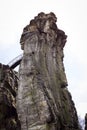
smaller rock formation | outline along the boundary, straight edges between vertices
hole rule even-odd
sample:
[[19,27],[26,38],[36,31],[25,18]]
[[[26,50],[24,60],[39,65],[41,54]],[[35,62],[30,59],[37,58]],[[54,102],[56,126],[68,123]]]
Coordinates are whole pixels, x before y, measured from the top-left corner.
[[85,130],[87,130],[87,114],[86,112],[85,119]]
[[4,65],[0,64],[0,130],[20,130],[20,124],[19,122],[17,113],[16,108],[16,96],[18,88],[18,82],[17,73],[9,68],[7,65]]

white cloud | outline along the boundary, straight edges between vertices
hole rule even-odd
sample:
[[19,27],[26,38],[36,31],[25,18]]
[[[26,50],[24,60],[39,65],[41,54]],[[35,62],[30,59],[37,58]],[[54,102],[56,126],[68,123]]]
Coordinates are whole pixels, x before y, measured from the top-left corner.
[[87,112],[87,102],[79,102],[81,103],[77,104],[78,111],[78,115],[82,118],[84,119],[85,115],[84,111]]

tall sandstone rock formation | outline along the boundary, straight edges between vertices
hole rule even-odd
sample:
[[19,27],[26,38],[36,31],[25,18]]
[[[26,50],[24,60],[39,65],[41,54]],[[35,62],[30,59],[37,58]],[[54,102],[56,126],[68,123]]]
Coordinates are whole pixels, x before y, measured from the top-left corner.
[[63,53],[63,49],[65,45],[67,36],[65,34],[62,30],[58,29],[57,25],[56,24],[57,19],[54,13],[44,14],[45,13],[41,13],[29,22],[31,23],[25,27],[23,31],[23,33],[21,37],[21,47],[23,50],[23,58],[20,65],[19,74],[19,83],[17,101],[17,110],[21,125],[21,130],[80,130],[76,111],[71,95],[68,90],[67,87],[67,81],[64,68],[63,61],[64,54]]

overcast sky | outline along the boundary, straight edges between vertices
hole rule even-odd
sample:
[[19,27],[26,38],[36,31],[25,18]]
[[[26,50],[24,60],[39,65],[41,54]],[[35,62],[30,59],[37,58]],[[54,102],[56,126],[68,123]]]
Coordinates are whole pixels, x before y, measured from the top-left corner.
[[51,12],[55,13],[58,19],[57,22],[58,28],[62,29],[68,36],[66,45],[64,49],[64,53],[65,55],[64,60],[64,64],[68,81],[68,88],[72,95],[72,97],[75,103],[78,113],[81,117],[85,117],[84,116],[87,111],[87,57],[86,59],[87,53],[87,4],[87,0],[0,0],[0,62],[6,64],[11,60],[22,52],[20,48],[20,39],[22,32],[23,28],[28,24],[30,20],[34,18],[38,13],[43,12],[47,13]]

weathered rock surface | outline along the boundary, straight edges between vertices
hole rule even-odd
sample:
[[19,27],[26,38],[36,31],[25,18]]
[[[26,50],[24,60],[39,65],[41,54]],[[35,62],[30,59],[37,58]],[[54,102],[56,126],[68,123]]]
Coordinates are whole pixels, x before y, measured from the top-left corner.
[[80,130],[79,126],[78,121],[76,110],[71,95],[68,90],[67,87],[67,81],[64,68],[63,61],[64,53],[63,55],[63,50],[66,40],[67,37],[63,31],[59,29],[58,28],[56,24],[57,19],[54,13],[47,14],[41,13],[29,22],[31,23],[25,27],[23,31],[23,33],[21,37],[21,46],[24,51],[23,58],[20,65],[19,74],[19,83],[17,101],[17,108],[18,114],[21,124],[21,130]]
[[17,113],[16,108],[16,96],[18,88],[18,79],[16,73],[17,72],[12,71],[8,66],[0,64],[0,130],[20,130],[20,124],[19,122]]

